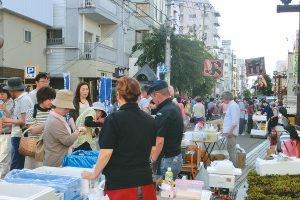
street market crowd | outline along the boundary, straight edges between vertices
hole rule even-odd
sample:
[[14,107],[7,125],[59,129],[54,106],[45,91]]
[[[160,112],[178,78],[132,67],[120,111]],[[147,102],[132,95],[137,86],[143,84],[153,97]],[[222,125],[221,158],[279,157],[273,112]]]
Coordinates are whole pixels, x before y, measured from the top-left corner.
[[[65,156],[72,152],[80,150],[99,150],[99,156],[93,172],[84,172],[81,177],[92,180],[96,178],[102,173],[106,176],[105,193],[112,199],[123,199],[124,195],[129,199],[134,199],[138,196],[144,199],[156,199],[156,189],[153,183],[153,174],[163,176],[170,166],[175,178],[179,176],[184,160],[181,148],[183,133],[201,122],[222,118],[223,124],[222,134],[227,138],[227,149],[231,160],[236,167],[236,140],[239,135],[250,134],[253,125],[252,116],[258,112],[264,115],[275,124],[282,123],[285,127],[289,124],[287,112],[283,105],[281,100],[270,104],[267,100],[234,98],[231,92],[225,92],[218,98],[178,96],[173,87],[163,80],[154,81],[151,85],[145,85],[141,87],[137,80],[127,77],[120,78],[116,87],[116,94],[111,104],[109,113],[101,102],[92,102],[89,84],[84,82],[79,83],[75,92],[64,90],[56,90],[50,87],[47,73],[39,73],[35,78],[36,88],[28,93],[21,78],[9,78],[7,85],[0,86],[0,147],[1,151],[0,170],[0,178],[4,177],[10,170],[27,168],[32,169],[43,166],[60,167]],[[21,155],[19,149],[22,137],[27,137],[37,141],[36,153],[34,157]],[[299,136],[295,136],[294,140],[300,142]],[[271,130],[272,124],[267,129]]]

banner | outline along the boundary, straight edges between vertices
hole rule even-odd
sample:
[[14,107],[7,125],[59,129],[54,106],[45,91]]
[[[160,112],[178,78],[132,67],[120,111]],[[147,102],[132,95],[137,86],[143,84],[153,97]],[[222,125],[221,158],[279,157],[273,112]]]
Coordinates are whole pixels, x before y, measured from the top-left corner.
[[64,89],[69,90],[70,90],[70,72],[65,72],[67,73],[63,73],[64,83]]
[[264,75],[266,72],[265,68],[265,64],[264,57],[258,57],[260,58],[245,59],[246,71],[247,76],[251,76]]
[[267,83],[263,75],[259,75],[258,78],[257,85],[259,88],[263,87],[267,87]]
[[109,115],[110,111],[111,94],[112,92],[112,80],[111,78],[103,77],[101,79],[100,77],[99,94],[99,101],[105,105],[105,106],[106,111]]
[[295,54],[294,57],[294,63],[293,72],[293,76],[296,77],[298,76],[298,55]]
[[223,68],[224,60],[210,59],[206,59],[204,62],[204,69],[203,76],[207,77],[211,77],[220,78],[223,76]]

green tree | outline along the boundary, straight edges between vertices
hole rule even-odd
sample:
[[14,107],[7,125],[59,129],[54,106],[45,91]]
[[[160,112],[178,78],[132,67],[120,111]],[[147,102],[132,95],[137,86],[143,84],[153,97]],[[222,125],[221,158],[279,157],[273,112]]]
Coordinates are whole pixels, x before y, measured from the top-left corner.
[[249,89],[245,89],[243,93],[244,98],[251,99],[251,95],[252,97],[250,90]]
[[[211,94],[213,89],[215,85],[215,80],[212,78],[203,77],[203,65],[204,59],[214,58],[207,50],[202,42],[193,38],[194,37],[183,35],[179,35],[171,34],[171,57],[172,55],[171,64],[171,84],[177,88],[181,94],[186,93],[203,96],[204,95]],[[146,35],[142,43],[137,44],[132,48],[133,53],[142,49],[143,53],[139,56],[136,64],[142,66],[147,63],[154,70],[156,70],[157,64],[161,62],[162,63],[164,62],[165,52],[165,48],[166,32],[163,26],[158,29],[153,29],[153,32]]]
[[268,86],[263,85],[262,87],[258,87],[257,84],[258,81],[256,80],[254,84],[256,85],[256,95],[272,96],[275,93],[272,90],[272,81],[269,75],[267,74],[265,74],[264,77],[266,81],[267,85]]

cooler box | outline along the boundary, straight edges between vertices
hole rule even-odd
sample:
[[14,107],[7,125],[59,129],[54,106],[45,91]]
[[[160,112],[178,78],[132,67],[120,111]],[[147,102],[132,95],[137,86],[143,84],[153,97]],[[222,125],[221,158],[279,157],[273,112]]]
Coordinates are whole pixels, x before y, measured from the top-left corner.
[[98,181],[91,181],[84,179],[81,178],[81,173],[84,171],[88,171],[92,172],[94,170],[92,169],[83,168],[69,167],[60,168],[58,167],[48,167],[44,166],[42,167],[37,168],[31,171],[33,171],[34,172],[48,174],[63,176],[67,176],[80,178],[81,180],[81,195],[85,195],[89,193],[89,190],[94,188],[98,185]]
[[67,155],[66,155],[62,163],[62,166],[65,167],[71,167],[88,168],[93,168],[97,161],[99,153],[98,151],[87,151],[79,150]]
[[13,170],[6,175],[5,180],[6,181],[10,183],[19,184],[35,184],[41,186],[46,186],[54,188],[57,193],[63,193],[64,195],[64,199],[67,200],[75,200],[80,199],[81,179],[79,178],[65,176],[61,176],[49,174],[45,174],[28,170]]
[[233,175],[229,175],[213,174],[209,174],[209,185],[210,187],[223,188],[233,189],[235,184],[235,176]]
[[56,196],[55,193],[54,189],[49,187],[41,186],[30,184],[15,184],[4,182],[0,182],[0,200],[59,200],[59,197]]

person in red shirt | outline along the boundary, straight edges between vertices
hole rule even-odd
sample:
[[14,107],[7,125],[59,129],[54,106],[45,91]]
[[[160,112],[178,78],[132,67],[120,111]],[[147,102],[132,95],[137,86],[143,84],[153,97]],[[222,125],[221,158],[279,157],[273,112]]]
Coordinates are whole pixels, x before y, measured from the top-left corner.
[[180,101],[182,100],[181,97],[178,97],[176,98],[177,102],[178,107],[179,106],[182,116],[183,120],[187,119],[186,118],[186,115],[184,110],[184,106],[182,102]]

